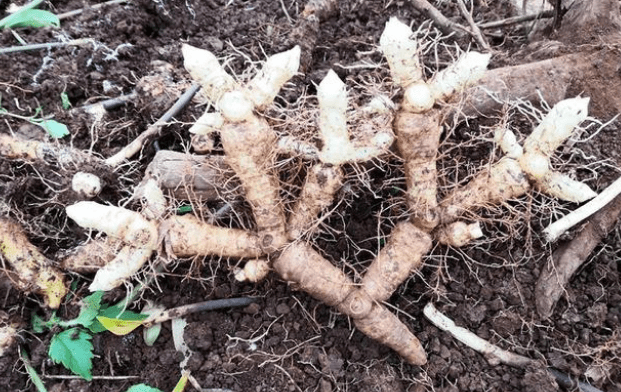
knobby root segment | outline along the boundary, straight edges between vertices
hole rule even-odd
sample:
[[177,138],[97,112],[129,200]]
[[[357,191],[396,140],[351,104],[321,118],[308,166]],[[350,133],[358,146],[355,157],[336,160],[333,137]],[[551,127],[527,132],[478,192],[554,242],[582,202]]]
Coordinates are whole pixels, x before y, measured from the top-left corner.
[[530,185],[525,175],[516,160],[507,157],[503,157],[496,163],[488,167],[480,173],[476,175],[474,179],[464,186],[457,189],[451,193],[439,203],[439,214],[443,223],[449,223],[455,220],[460,216],[469,211],[489,205],[499,203],[523,195],[530,189]]
[[223,147],[225,151],[227,164],[234,170],[243,186],[245,195],[252,208],[258,232],[265,238],[264,246],[268,249],[277,249],[286,243],[285,230],[285,217],[282,202],[280,198],[278,180],[272,172],[275,157],[274,148],[277,139],[275,133],[264,120],[253,116],[251,120],[238,123],[227,123],[220,132]]
[[[397,116],[395,123],[395,128],[397,136],[397,147],[401,156],[405,161],[405,171],[407,190],[407,198],[415,219],[425,220],[429,213],[437,207],[437,179],[436,158],[441,135],[440,114],[437,110],[422,114],[405,112],[401,111]],[[420,222],[421,227],[432,228],[436,225],[431,222]]]
[[420,268],[423,256],[431,249],[432,241],[430,235],[408,222],[400,222],[393,230],[387,243],[370,265],[362,281],[362,287],[371,298],[376,301],[384,301],[390,298],[399,285],[405,281],[412,273]]
[[592,216],[575,238],[557,249],[548,260],[539,277],[535,289],[536,306],[540,317],[549,318],[552,314],[554,306],[565,291],[565,287],[576,270],[584,263],[595,248],[615,226],[621,213],[621,195],[616,198]]
[[260,237],[245,230],[219,227],[205,223],[192,215],[172,216],[162,223],[162,229],[168,254],[180,257],[189,257],[199,255],[215,255],[225,257],[256,258],[264,255],[261,244]]
[[335,195],[342,185],[343,172],[339,167],[329,165],[319,164],[312,167],[307,176],[305,185],[289,219],[287,227],[288,236],[291,241],[297,239],[306,233],[316,221],[318,214],[332,204]]
[[8,218],[0,218],[0,255],[13,268],[11,276],[15,276],[14,283],[19,289],[28,292],[35,292],[43,295],[46,305],[53,309],[58,308],[62,300],[68,291],[62,273],[54,267],[52,261],[48,259],[32,245],[24,233],[23,229],[19,224]]
[[335,306],[338,310],[352,318],[359,329],[368,336],[390,347],[402,356],[408,362],[417,365],[426,364],[426,355],[419,341],[399,319],[352,282],[343,272],[334,266],[315,251],[310,246],[300,242],[296,242],[287,246],[278,258],[274,261],[273,266],[282,278],[330,306]]
[[61,257],[61,267],[65,270],[83,273],[91,273],[95,272],[113,260],[118,252],[121,243],[110,238],[104,238],[90,241],[73,249],[69,252]]

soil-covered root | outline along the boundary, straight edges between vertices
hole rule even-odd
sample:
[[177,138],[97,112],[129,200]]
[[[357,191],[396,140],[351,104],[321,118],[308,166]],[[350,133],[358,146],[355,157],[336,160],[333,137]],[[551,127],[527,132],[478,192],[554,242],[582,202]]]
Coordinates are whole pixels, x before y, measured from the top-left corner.
[[307,176],[306,181],[301,194],[289,218],[287,228],[289,239],[293,240],[297,239],[306,233],[316,221],[317,215],[324,209],[331,205],[334,199],[334,196],[342,184],[343,172],[339,167],[330,165],[319,164],[312,167]]
[[280,197],[278,179],[273,171],[277,138],[276,134],[266,121],[253,113],[253,109],[264,109],[269,105],[282,87],[297,71],[299,66],[300,48],[296,47],[288,51],[277,54],[269,58],[263,67],[246,86],[241,86],[222,67],[213,54],[208,51],[184,45],[182,49],[184,57],[184,65],[193,78],[202,85],[204,93],[215,105],[224,118],[222,125],[219,130],[227,164],[231,167],[239,178],[244,190],[245,196],[252,208],[258,231],[262,237],[262,243],[266,250],[274,251],[287,243],[285,228],[286,223],[284,211]]
[[400,155],[405,161],[404,166],[407,190],[407,199],[414,215],[413,219],[418,220],[421,227],[432,229],[437,223],[431,218],[432,212],[437,206],[437,177],[436,160],[442,128],[440,122],[440,112],[435,110],[422,114],[402,111],[397,114],[395,128],[397,135],[397,147]]
[[256,258],[264,255],[261,239],[258,235],[244,230],[220,227],[208,224],[191,215],[172,216],[162,223],[162,228],[167,254],[179,257],[190,257],[198,255],[214,255],[223,257]]
[[0,134],[0,155],[10,159],[38,160],[49,163],[55,162],[61,165],[71,164],[76,165],[80,165],[89,162],[99,162],[96,158],[80,150],[54,143],[50,143],[33,140],[26,140],[5,134]]
[[308,293],[315,298],[331,306],[335,306],[338,310],[352,318],[361,331],[377,341],[390,347],[398,353],[408,362],[417,365],[423,365],[426,361],[426,355],[419,341],[398,318],[369,296],[366,291],[356,286],[350,278],[315,251],[310,246],[300,242],[295,242],[286,247],[281,254],[273,263],[273,268],[282,278]]
[[467,184],[454,190],[439,203],[439,215],[443,223],[451,223],[465,213],[490,205],[499,203],[523,195],[530,189],[530,185],[518,162],[514,159],[503,157],[498,162],[487,167]]
[[595,248],[615,226],[621,213],[621,196],[617,196],[614,200],[592,216],[574,239],[558,248],[548,260],[538,279],[535,290],[536,305],[539,315],[544,318],[549,318],[552,314],[555,305],[565,291],[565,287],[576,270],[584,263]]
[[265,246],[275,250],[287,242],[285,235],[285,214],[279,192],[278,178],[272,173],[275,156],[274,150],[277,143],[277,138],[275,133],[264,120],[253,116],[249,121],[225,124],[220,133],[223,147],[226,154],[226,162],[235,172],[243,186],[246,199],[252,207],[258,231],[265,238]]
[[58,308],[62,300],[68,291],[64,281],[64,275],[53,266],[53,262],[44,256],[27,238],[21,225],[8,218],[0,218],[0,254],[11,268],[10,277],[14,284],[21,290],[41,294],[44,298],[46,305],[53,309]]
[[118,252],[119,242],[110,238],[92,240],[84,244],[78,246],[62,254],[56,256],[60,261],[61,268],[68,271],[80,273],[90,273],[95,272],[113,260]]
[[413,213],[413,221],[424,230],[430,231],[437,226],[439,217],[435,212],[437,205],[437,176],[436,162],[442,127],[444,109],[433,108],[436,102],[462,93],[465,88],[475,83],[482,77],[491,57],[475,52],[465,53],[455,62],[436,74],[427,82],[423,79],[422,67],[419,58],[419,45],[416,40],[410,38],[413,34],[410,28],[395,18],[390,18],[380,39],[380,47],[388,61],[393,81],[405,89],[402,103],[395,122],[395,132],[397,136],[397,146],[400,154],[405,161],[405,169],[408,201]]

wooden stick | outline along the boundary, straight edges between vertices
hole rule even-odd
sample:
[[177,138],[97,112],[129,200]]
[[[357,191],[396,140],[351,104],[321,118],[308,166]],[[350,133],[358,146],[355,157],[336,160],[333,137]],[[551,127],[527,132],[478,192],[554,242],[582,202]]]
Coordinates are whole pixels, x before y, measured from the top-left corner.
[[543,232],[545,240],[549,242],[556,241],[561,235],[572,227],[590,216],[606,206],[621,193],[621,178],[619,178],[596,197],[581,207],[568,214],[564,217],[545,228]]
[[554,252],[541,272],[535,288],[536,308],[542,318],[547,318],[552,315],[553,309],[561,295],[566,291],[565,287],[577,269],[584,263],[595,248],[607,235],[617,222],[621,209],[621,196],[617,196],[602,209],[593,215],[579,233],[572,241],[561,246]]
[[70,11],[56,15],[61,20],[72,17],[78,15],[82,13],[87,9],[96,10],[104,7],[109,5],[113,5],[125,3],[129,2],[129,0],[111,0],[106,2],[98,4],[93,5],[89,7],[84,8]]
[[436,8],[426,0],[409,0],[412,4],[417,10],[426,15],[446,34],[453,34],[459,37],[463,37],[468,30],[464,27],[452,21],[447,18]]
[[0,54],[6,54],[24,51],[44,49],[48,49],[56,47],[73,46],[79,46],[89,44],[95,42],[89,38],[83,39],[77,39],[64,42],[56,42],[46,43],[34,44],[4,48],[0,48]]
[[226,308],[247,306],[256,301],[256,299],[248,297],[242,297],[240,298],[232,298],[206,301],[178,307],[166,310],[153,314],[143,321],[143,326],[147,327],[147,328],[154,324],[177,318],[183,317],[188,314],[203,311],[208,311]]
[[554,11],[545,11],[535,14],[525,15],[512,17],[496,21],[485,23],[480,24],[477,26],[481,29],[490,29],[507,26],[534,20],[548,18],[552,18],[554,15]]
[[485,52],[490,52],[491,48],[482,34],[479,28],[475,22],[471,14],[467,9],[463,1],[464,0],[457,0],[458,6],[462,14],[467,21],[471,28],[472,35],[477,41],[481,47]]

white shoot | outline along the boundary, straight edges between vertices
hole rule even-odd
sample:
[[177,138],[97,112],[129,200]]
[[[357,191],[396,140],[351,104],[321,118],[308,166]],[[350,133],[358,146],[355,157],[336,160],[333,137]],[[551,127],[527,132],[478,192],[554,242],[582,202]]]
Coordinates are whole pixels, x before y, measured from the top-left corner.
[[430,83],[431,88],[434,92],[434,98],[439,99],[446,98],[454,94],[459,92],[478,81],[484,74],[491,58],[491,54],[483,54],[476,52],[466,52],[454,63],[436,74]]
[[268,274],[270,270],[269,265],[267,261],[263,259],[256,259],[254,260],[249,260],[245,265],[243,269],[236,270],[234,276],[237,281],[242,282],[246,281],[253,282],[258,282],[264,279]]
[[124,246],[113,260],[97,271],[94,279],[89,288],[90,292],[99,291],[109,291],[121,285],[139,271],[152,254],[152,250],[145,248],[136,248],[129,246]]
[[191,76],[195,80],[202,86],[203,92],[212,102],[218,102],[222,95],[228,91],[238,89],[237,84],[231,75],[228,74],[222,67],[215,56],[209,51],[184,44],[182,47],[182,52],[184,59],[184,66]]
[[239,122],[248,120],[253,117],[253,112],[252,112],[254,104],[246,96],[242,91],[234,91],[226,92],[218,102],[218,106],[224,118],[232,122]]
[[392,17],[386,24],[386,26],[380,38],[380,47],[388,62],[394,82],[402,87],[406,87],[411,84],[421,81],[423,76],[418,54],[418,46],[416,41],[410,38],[413,34],[411,29],[405,24],[399,21],[396,17]]
[[599,210],[609,203],[621,193],[621,177],[588,203],[573,211],[564,217],[545,228],[543,232],[547,241],[551,242],[555,241],[558,237],[570,228],[585,219]]
[[72,219],[81,227],[95,229],[103,232],[112,237],[120,239],[136,247],[152,250],[157,249],[158,233],[157,226],[153,223],[142,217],[140,213],[118,207],[101,205],[95,202],[83,201],[70,206],[66,207],[66,213]]
[[589,186],[578,181],[572,179],[568,176],[557,172],[551,171],[545,176],[544,180],[537,182],[537,186],[545,193],[559,199],[576,203],[581,203],[597,196],[597,193],[592,190]]
[[209,112],[203,114],[193,125],[189,130],[189,132],[198,135],[209,135],[215,131],[219,131],[224,124],[224,118],[221,113],[215,112]]
[[435,98],[431,89],[427,84],[422,82],[412,84],[406,88],[404,95],[403,104],[404,109],[413,113],[422,113],[432,108],[435,102]]
[[158,219],[163,218],[167,210],[168,204],[163,192],[155,179],[151,178],[135,189],[134,197],[143,199],[145,206],[142,214],[149,219]]
[[524,144],[525,151],[530,152],[538,152],[546,156],[552,155],[557,148],[566,140],[570,137],[575,127],[587,118],[588,114],[588,110],[589,98],[583,98],[578,97],[564,100],[556,104],[526,140]]
[[468,224],[461,221],[457,221],[439,229],[435,234],[435,237],[437,241],[443,244],[457,247],[461,247],[473,240],[482,237],[483,235],[479,222]]
[[516,135],[510,130],[500,127],[495,130],[494,139],[506,156],[514,159],[518,159],[523,153],[523,148],[519,144],[517,140]]
[[257,108],[262,109],[269,105],[276,96],[284,84],[295,75],[298,70],[300,61],[301,50],[299,46],[296,46],[291,50],[276,54],[268,58],[262,69],[249,83],[246,87],[247,94],[252,100]]
[[319,128],[324,146],[319,156],[324,163],[339,164],[346,162],[347,158],[350,154],[351,147],[349,135],[347,127],[347,92],[344,84],[331,69],[317,88],[317,93],[320,111]]

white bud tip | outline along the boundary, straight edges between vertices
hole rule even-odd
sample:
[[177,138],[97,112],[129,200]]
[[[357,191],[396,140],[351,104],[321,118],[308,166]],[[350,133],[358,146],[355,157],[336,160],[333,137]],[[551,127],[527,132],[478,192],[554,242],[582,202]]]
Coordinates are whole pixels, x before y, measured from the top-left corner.
[[409,26],[402,22],[396,17],[391,17],[387,23],[383,32],[380,38],[380,46],[384,46],[400,41],[407,41],[412,34],[412,31]]
[[347,99],[347,95],[344,83],[333,70],[329,70],[327,74],[319,85],[317,91],[319,101],[324,103],[329,104],[333,102],[340,102]]
[[435,101],[431,90],[427,84],[423,83],[417,83],[409,86],[405,91],[403,105],[406,110],[413,113],[422,113],[432,108]]

